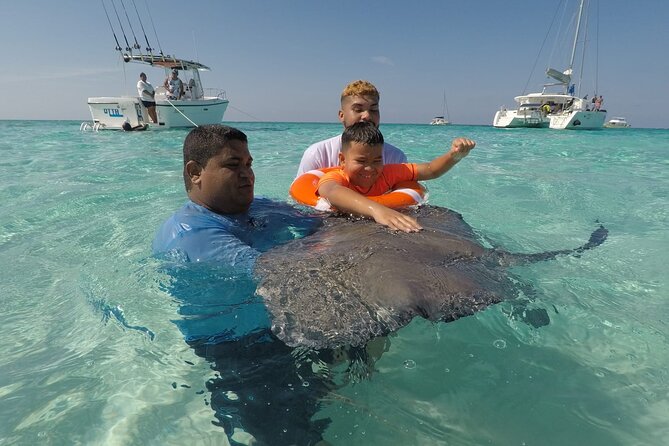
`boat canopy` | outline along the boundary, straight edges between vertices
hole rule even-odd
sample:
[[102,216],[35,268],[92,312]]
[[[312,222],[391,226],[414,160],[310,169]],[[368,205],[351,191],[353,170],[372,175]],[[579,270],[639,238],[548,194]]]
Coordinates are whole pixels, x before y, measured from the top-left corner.
[[571,70],[569,69],[564,72],[561,72],[552,68],[550,68],[545,72],[548,76],[553,78],[566,85],[570,84],[571,78]]
[[191,70],[208,71],[210,68],[198,62],[181,59],[176,58],[176,57],[160,55],[160,56],[149,54],[142,54],[136,55],[124,54],[123,58],[125,62],[131,62],[144,63],[153,66],[161,67],[166,69]]
[[573,96],[561,94],[553,94],[531,93],[532,94],[518,96],[513,99],[518,103],[522,105],[528,103],[534,103],[538,101],[542,104],[549,102],[561,103],[565,103],[575,98]]

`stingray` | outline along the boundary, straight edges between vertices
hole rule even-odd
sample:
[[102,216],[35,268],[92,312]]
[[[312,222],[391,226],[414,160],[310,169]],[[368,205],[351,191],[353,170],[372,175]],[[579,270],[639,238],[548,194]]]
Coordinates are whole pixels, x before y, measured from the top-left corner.
[[259,281],[257,292],[264,300],[271,317],[273,333],[287,345],[323,349],[347,346],[363,346],[371,339],[394,332],[406,325],[415,317],[422,317],[431,321],[449,322],[482,310],[491,305],[523,295],[522,281],[508,271],[511,266],[552,259],[560,255],[578,255],[604,242],[609,232],[601,225],[592,232],[589,241],[577,248],[529,254],[513,253],[483,246],[480,238],[458,212],[435,206],[422,206],[410,211],[425,229],[417,233],[394,232],[370,220],[331,216],[325,218],[323,226],[316,233],[269,250],[258,258],[255,271]]

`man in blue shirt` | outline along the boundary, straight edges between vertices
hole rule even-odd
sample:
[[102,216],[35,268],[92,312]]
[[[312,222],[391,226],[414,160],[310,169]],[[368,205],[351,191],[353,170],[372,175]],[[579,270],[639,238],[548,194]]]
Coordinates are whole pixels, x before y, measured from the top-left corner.
[[169,292],[182,303],[179,310],[182,317],[175,321],[195,353],[211,362],[218,375],[205,383],[211,394],[211,405],[231,444],[236,445],[245,436],[244,431],[253,436],[258,444],[284,445],[295,444],[318,444],[327,421],[311,421],[318,408],[320,397],[329,391],[329,382],[313,373],[312,362],[321,362],[315,353],[302,353],[303,361],[297,361],[294,351],[271,334],[268,315],[261,298],[256,295],[252,269],[258,255],[276,245],[311,233],[321,221],[316,217],[299,213],[289,205],[265,199],[254,199],[254,173],[246,135],[237,129],[221,125],[210,125],[197,127],[186,136],[183,148],[183,176],[189,200],[161,225],[153,242],[154,253],[164,259],[172,277]]
[[247,243],[242,242],[239,236],[243,234],[244,219],[253,202],[255,177],[252,167],[252,158],[249,151],[246,135],[237,129],[221,126],[205,126],[194,129],[186,138],[183,149],[184,163],[183,175],[189,201],[163,224],[153,242],[154,253],[170,253],[183,255],[185,261],[221,261],[234,265],[238,263],[250,264],[259,253]]

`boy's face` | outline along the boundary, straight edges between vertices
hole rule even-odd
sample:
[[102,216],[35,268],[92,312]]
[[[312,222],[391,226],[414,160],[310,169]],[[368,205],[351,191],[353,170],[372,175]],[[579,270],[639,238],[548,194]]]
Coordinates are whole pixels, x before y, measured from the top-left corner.
[[220,214],[229,214],[245,212],[253,202],[255,177],[252,167],[252,159],[246,142],[232,139],[217,155],[209,159],[206,165],[191,179],[193,186],[190,191],[196,195],[200,203],[211,210]]
[[356,142],[352,142],[339,154],[340,164],[352,184],[364,190],[368,190],[376,181],[383,170],[382,145],[368,145]]
[[377,127],[379,126],[380,120],[379,102],[377,98],[370,96],[348,96],[343,99],[339,113],[339,119],[346,128],[358,122],[366,121],[371,122]]

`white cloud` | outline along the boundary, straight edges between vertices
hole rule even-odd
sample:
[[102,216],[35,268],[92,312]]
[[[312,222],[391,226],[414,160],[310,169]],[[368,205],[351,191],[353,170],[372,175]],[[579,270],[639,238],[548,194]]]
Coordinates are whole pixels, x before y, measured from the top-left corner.
[[373,62],[378,63],[384,65],[393,66],[395,65],[393,61],[389,58],[385,56],[375,56],[371,58]]

